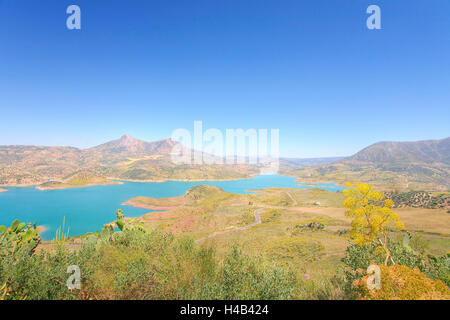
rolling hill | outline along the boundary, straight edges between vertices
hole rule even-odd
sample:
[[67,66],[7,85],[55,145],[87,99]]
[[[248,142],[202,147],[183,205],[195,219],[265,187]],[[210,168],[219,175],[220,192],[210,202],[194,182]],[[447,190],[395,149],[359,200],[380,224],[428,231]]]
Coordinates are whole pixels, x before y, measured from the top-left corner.
[[376,143],[362,150],[350,157],[343,159],[345,163],[356,162],[379,164],[434,164],[438,165],[442,164],[446,165],[450,165],[450,138],[439,140],[431,140],[412,142],[382,142]]
[[329,163],[294,168],[290,166],[282,166],[281,173],[296,176],[303,181],[309,182],[328,181],[340,183],[349,182],[364,182],[372,184],[381,189],[390,190],[431,190],[446,191],[450,189],[450,137],[440,140],[431,140],[412,142],[379,142],[365,148],[354,155]]
[[166,139],[153,142],[148,142],[138,139],[126,134],[120,138],[92,148],[86,149],[81,151],[82,158],[86,161],[96,161],[102,164],[112,164],[132,158],[133,159],[138,159],[156,155],[164,156],[168,157],[174,146],[178,144],[178,143],[170,139]]
[[242,165],[176,165],[171,160],[171,152],[178,143],[170,139],[148,142],[134,138],[129,135],[124,135],[119,139],[91,148],[83,150],[71,147],[17,146],[0,146],[0,185],[9,186],[42,185],[42,189],[65,188],[108,183],[108,178],[124,179],[138,181],[188,180],[233,179],[247,178],[260,171],[254,166]]
[[[178,143],[170,139],[148,142],[125,135],[120,138],[88,149],[79,149],[72,147],[18,146],[0,146],[0,186],[11,186],[40,185],[44,189],[79,187],[88,185],[113,183],[109,178],[137,181],[242,179],[260,173],[261,166],[243,164],[239,165],[214,165],[176,164],[171,161],[171,152]],[[302,159],[280,158],[280,173],[297,177],[303,182],[330,182],[343,183],[349,181],[370,183],[381,189],[388,190],[429,190],[446,191],[450,189],[450,138],[439,140],[432,140],[412,142],[378,142],[347,158],[330,158]],[[213,157],[204,153],[203,157]]]

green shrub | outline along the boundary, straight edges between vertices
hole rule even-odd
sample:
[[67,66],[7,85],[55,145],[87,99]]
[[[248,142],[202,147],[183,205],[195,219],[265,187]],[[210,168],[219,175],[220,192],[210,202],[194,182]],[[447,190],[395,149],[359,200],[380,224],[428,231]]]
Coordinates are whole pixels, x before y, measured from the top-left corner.
[[40,237],[36,227],[36,222],[32,228],[31,223],[26,224],[25,222],[20,223],[20,221],[16,219],[12,223],[10,227],[7,227],[3,225],[0,226],[0,257],[19,255],[23,253],[31,255],[36,247],[40,242]]
[[216,265],[217,272],[207,277],[202,281],[197,277],[193,283],[195,289],[183,297],[186,299],[223,299],[228,300],[251,299],[273,300],[278,299],[289,299],[297,282],[294,273],[290,270],[286,268],[281,268],[267,262],[261,257],[252,257],[244,254],[237,247],[233,247],[231,251],[225,258],[222,264]]
[[69,275],[66,273],[67,267],[77,263],[74,255],[62,249],[58,249],[54,254],[44,253],[39,253],[32,256],[24,252],[19,253],[12,257],[12,255],[1,257],[0,262],[0,283],[6,283],[9,291],[6,299],[69,299],[74,298],[73,294],[67,289],[66,282]]
[[[409,241],[401,240],[403,241],[391,241],[390,248],[390,252],[392,259],[390,262],[392,265],[392,260],[398,265],[406,266],[412,269],[417,268],[431,279],[436,279],[441,280],[448,286],[450,286],[450,280],[449,255],[438,257],[419,252],[415,250],[409,245]],[[374,263],[379,265],[384,264],[384,253],[380,253],[376,250],[379,245],[375,242],[369,245],[361,246],[353,244],[347,248],[345,257],[342,260],[345,266],[343,271],[345,275],[346,283],[346,291],[349,296],[355,297],[361,294],[353,285],[354,281],[360,279],[364,276],[367,269],[370,264]]]
[[285,261],[283,262],[295,261],[299,259],[305,262],[309,262],[317,260],[321,258],[324,254],[324,247],[319,241],[305,237],[291,236],[287,236],[274,241],[268,245],[268,253],[269,257],[276,261]]
[[417,268],[410,268],[406,266],[398,265],[393,265],[389,266],[379,265],[380,271],[381,285],[380,289],[373,289],[371,290],[367,288],[368,275],[359,280],[355,281],[355,286],[358,287],[361,293],[357,299],[374,300],[450,300],[450,291],[446,285],[440,280],[433,280],[429,278]]
[[[297,282],[293,273],[287,267],[280,267],[266,261],[261,257],[246,256],[237,248],[233,248],[222,260],[216,256],[215,249],[196,246],[191,238],[176,238],[171,234],[157,230],[145,230],[142,225],[126,219],[118,211],[118,219],[121,231],[115,232],[112,226],[106,226],[99,232],[82,237],[82,245],[78,248],[69,248],[65,242],[55,242],[52,247],[33,254],[26,250],[6,251],[0,257],[0,282],[7,291],[1,298],[8,299],[196,299],[289,299]],[[81,290],[69,290],[66,284],[68,277],[67,268],[72,265],[78,265],[81,271]]]

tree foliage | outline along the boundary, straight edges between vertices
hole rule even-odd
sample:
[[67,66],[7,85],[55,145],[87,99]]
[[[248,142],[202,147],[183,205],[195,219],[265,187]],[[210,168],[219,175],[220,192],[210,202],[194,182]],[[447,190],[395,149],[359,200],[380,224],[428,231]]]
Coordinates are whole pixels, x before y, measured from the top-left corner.
[[390,257],[388,246],[388,241],[387,232],[389,228],[399,230],[403,230],[405,226],[400,220],[399,215],[392,210],[394,203],[391,199],[386,199],[383,193],[375,190],[367,184],[354,184],[346,183],[346,189],[342,192],[346,198],[344,201],[344,205],[347,209],[345,213],[348,217],[352,218],[351,226],[352,228],[349,234],[355,244],[362,246],[367,245],[376,240],[382,245],[378,248],[385,251],[386,257],[385,265]]
[[380,265],[381,275],[381,290],[369,290],[366,286],[368,275],[359,280],[354,283],[360,290],[360,295],[357,299],[372,300],[450,300],[450,292],[448,288],[442,281],[430,279],[417,268],[411,268],[406,266],[398,265],[386,266]]

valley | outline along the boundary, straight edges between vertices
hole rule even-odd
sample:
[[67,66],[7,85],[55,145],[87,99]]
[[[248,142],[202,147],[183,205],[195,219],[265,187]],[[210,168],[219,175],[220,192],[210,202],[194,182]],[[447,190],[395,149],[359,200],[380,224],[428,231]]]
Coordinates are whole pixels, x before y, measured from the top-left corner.
[[[293,270],[298,281],[298,287],[293,294],[294,299],[317,299],[322,289],[330,300],[338,298],[341,293],[332,291],[336,275],[344,265],[342,261],[351,243],[349,232],[351,219],[345,215],[344,196],[340,191],[330,191],[319,189],[267,188],[244,194],[228,192],[211,185],[198,185],[189,189],[181,196],[165,198],[137,197],[128,200],[124,204],[145,209],[156,210],[135,218],[126,218],[129,223],[140,224],[144,227],[159,232],[171,234],[177,239],[192,239],[199,248],[214,250],[217,260],[226,259],[230,247],[242,248],[243,255],[258,256]],[[392,239],[401,239],[407,234],[412,234],[417,244],[429,253],[438,256],[446,255],[450,246],[450,217],[445,209],[429,209],[405,207],[396,209],[405,226],[405,231],[391,233]],[[79,243],[77,237],[67,243]]]
[[[296,236],[314,239],[322,243],[328,255],[342,255],[346,248],[348,239],[346,232],[350,227],[350,221],[344,212],[342,192],[338,192],[316,189],[268,188],[248,194],[237,194],[224,191],[214,186],[201,185],[190,189],[183,196],[167,198],[136,197],[124,203],[140,208],[158,210],[141,216],[136,220],[154,228],[161,228],[178,236],[183,235],[207,241],[211,240],[220,243],[218,247],[236,241],[246,250],[254,254],[262,250],[273,241]],[[441,254],[447,253],[437,244],[444,240],[450,248],[450,239],[447,233],[450,228],[450,218],[445,209],[429,209],[405,207],[396,210],[406,225],[407,230],[421,234],[430,241],[431,248]],[[314,222],[323,225],[323,229],[316,230],[307,226]],[[255,212],[260,216],[260,224],[255,221]],[[336,245],[341,242],[344,244],[339,251]],[[216,234],[213,240],[209,235]],[[228,233],[231,229],[236,232]],[[291,195],[295,202],[286,193]]]
[[[0,186],[36,186],[42,190],[72,188],[99,185],[115,184],[119,180],[139,182],[157,182],[171,180],[177,181],[228,180],[248,179],[264,170],[264,165],[236,164],[209,164],[198,165],[176,164],[171,161],[171,152],[178,143],[168,139],[152,142],[146,142],[132,137],[127,134],[118,139],[92,148],[82,150],[70,147],[4,146],[0,146]],[[280,159],[280,174],[297,177],[301,183],[310,183],[329,182],[342,184],[348,181],[356,181],[368,183],[383,191],[448,191],[450,187],[450,161],[447,155],[450,151],[450,138],[440,140],[397,143],[380,143],[370,146],[354,155],[346,158]]]
[[[64,147],[0,147],[1,176],[6,194],[0,195],[0,223],[8,224],[10,215],[24,221],[39,221],[35,230],[43,240],[35,249],[35,254],[57,254],[63,245],[67,254],[87,254],[91,242],[104,247],[97,254],[101,258],[93,268],[98,271],[90,280],[103,286],[99,292],[93,287],[88,291],[97,298],[127,298],[129,293],[113,285],[118,273],[111,274],[111,264],[119,271],[143,260],[142,240],[153,249],[155,240],[162,247],[169,245],[167,253],[153,253],[143,268],[159,268],[163,264],[173,271],[176,265],[186,269],[175,271],[174,276],[183,277],[190,274],[192,265],[214,263],[216,268],[226,268],[228,259],[237,259],[242,263],[255,265],[239,270],[251,275],[257,265],[269,272],[283,272],[282,281],[289,291],[274,293],[273,297],[297,299],[353,299],[355,294],[350,274],[342,275],[342,270],[355,269],[354,260],[358,250],[366,250],[361,264],[366,268],[367,259],[382,259],[370,246],[359,247],[354,244],[355,221],[349,215],[345,204],[348,197],[347,181],[368,182],[392,203],[394,213],[405,227],[401,230],[387,229],[396,262],[406,255],[413,255],[401,263],[418,267],[431,278],[448,283],[448,257],[450,221],[449,208],[448,159],[440,153],[447,153],[449,138],[436,142],[417,142],[425,151],[432,148],[431,156],[409,157],[409,149],[420,155],[415,144],[393,145],[380,150],[377,144],[347,158],[301,159],[280,159],[280,175],[258,175],[262,167],[257,165],[176,165],[171,162],[170,155],[174,142],[168,139],[149,143],[125,135],[120,139],[86,150]],[[158,285],[167,290],[165,297],[205,297],[220,296],[223,289],[205,293],[193,291],[191,280],[180,280],[187,296],[175,294],[163,281]],[[211,286],[226,285],[228,277],[219,278],[222,273],[208,271],[213,278]],[[135,247],[125,240],[121,237],[132,237],[140,244]],[[125,241],[128,254],[123,257],[120,241]],[[147,297],[146,290],[133,293],[132,297]],[[358,192],[365,194],[368,185],[358,185]],[[437,281],[440,292],[438,297],[445,297],[446,292]],[[192,254],[190,263],[177,260]],[[259,289],[263,297],[271,290]],[[113,221],[113,214],[117,209],[118,220]],[[153,275],[158,278],[164,274],[158,271]],[[197,266],[200,275],[204,267]],[[140,239],[143,231],[146,239]],[[166,261],[167,254],[172,260]]]

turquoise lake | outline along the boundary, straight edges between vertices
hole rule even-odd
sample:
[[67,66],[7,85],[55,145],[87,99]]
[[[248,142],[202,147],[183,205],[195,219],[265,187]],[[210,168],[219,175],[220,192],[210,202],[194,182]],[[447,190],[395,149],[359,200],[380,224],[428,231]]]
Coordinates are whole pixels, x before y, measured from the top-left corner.
[[[260,189],[272,187],[295,188],[306,189],[312,186],[304,186],[296,182],[296,178],[277,175],[259,175],[251,179],[228,181],[207,181],[185,182],[175,181],[140,183],[130,182],[124,182],[120,185],[97,186],[71,189],[41,191],[31,187],[8,187],[6,192],[0,193],[0,225],[10,225],[15,218],[25,222],[36,222],[46,228],[42,235],[43,240],[50,240],[54,238],[57,228],[61,226],[65,216],[66,226],[70,228],[70,236],[80,235],[98,230],[105,224],[115,220],[115,212],[118,208],[122,208],[126,216],[131,217],[139,216],[152,211],[121,205],[126,201],[137,196],[144,196],[156,198],[163,198],[183,195],[191,187],[203,184],[216,186],[226,191],[243,194],[248,193],[253,189]],[[344,188],[331,183],[327,184],[322,183],[314,185],[318,188],[333,191],[343,190]]]

